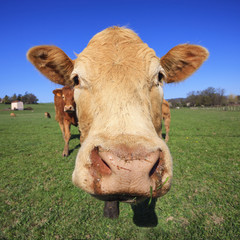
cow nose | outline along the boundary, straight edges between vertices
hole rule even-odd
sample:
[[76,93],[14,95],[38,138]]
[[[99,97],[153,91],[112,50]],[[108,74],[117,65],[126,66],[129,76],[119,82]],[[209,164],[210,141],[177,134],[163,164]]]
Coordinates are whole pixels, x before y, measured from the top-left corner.
[[65,105],[64,108],[65,113],[66,112],[70,112],[74,111],[74,107],[71,105]]
[[126,176],[126,181],[134,181],[134,179],[147,178],[152,178],[160,166],[161,152],[160,150],[150,152],[135,150],[122,151],[115,150],[117,151],[111,151],[103,149],[101,147],[97,147],[91,152],[92,172],[96,175],[103,177],[110,175],[114,175],[122,179]]

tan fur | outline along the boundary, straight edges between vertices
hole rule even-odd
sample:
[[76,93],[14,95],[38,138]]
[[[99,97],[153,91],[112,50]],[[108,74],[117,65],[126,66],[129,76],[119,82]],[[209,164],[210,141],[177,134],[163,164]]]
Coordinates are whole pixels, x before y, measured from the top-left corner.
[[11,118],[12,117],[16,117],[16,114],[14,113],[10,113]]
[[[120,182],[112,176],[108,178],[102,176],[98,178],[94,171],[91,156],[92,151],[97,147],[104,149],[112,154],[118,152],[120,148],[143,150],[150,153],[160,151],[163,158],[161,163],[164,170],[161,177],[159,174],[151,178],[147,175],[139,181],[142,188],[140,191],[142,196],[149,197],[149,190],[151,186],[154,191],[152,197],[158,197],[163,195],[170,189],[172,178],[172,161],[169,149],[164,141],[160,139],[161,133],[162,109],[163,93],[158,81],[158,74],[162,75],[164,81],[168,83],[181,81],[192,74],[206,60],[208,53],[206,49],[200,46],[185,44],[176,46],[160,59],[156,55],[153,49],[149,48],[132,30],[118,27],[111,27],[95,35],[84,50],[78,55],[76,60],[71,60],[59,48],[51,46],[41,46],[30,49],[27,56],[37,69],[54,82],[64,85],[72,85],[77,77],[79,82],[75,87],[75,99],[77,106],[77,112],[81,133],[81,147],[77,156],[73,179],[74,184],[92,194],[100,194],[102,190],[106,194],[111,194],[108,190],[113,180],[116,187],[113,193],[118,193],[117,185],[121,190],[119,194],[127,189],[132,189],[125,194],[139,194],[134,191],[136,185],[124,186],[124,179]],[[167,179],[169,180],[158,192],[157,186]],[[138,173],[144,170],[139,169]]]

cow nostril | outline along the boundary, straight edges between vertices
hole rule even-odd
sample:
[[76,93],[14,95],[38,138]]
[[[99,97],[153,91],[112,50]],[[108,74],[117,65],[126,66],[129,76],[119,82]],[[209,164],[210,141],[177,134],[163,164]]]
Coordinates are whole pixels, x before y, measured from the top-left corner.
[[111,170],[110,166],[102,159],[101,158],[102,162],[106,165],[105,166]]
[[158,167],[160,162],[160,158],[158,158],[158,159],[152,168],[149,173],[149,177],[151,177],[156,171]]
[[107,175],[111,174],[112,171],[111,170],[110,166],[101,158],[99,154],[99,150],[98,147],[97,147],[92,150],[91,155],[92,169],[96,172],[101,174],[102,175]]

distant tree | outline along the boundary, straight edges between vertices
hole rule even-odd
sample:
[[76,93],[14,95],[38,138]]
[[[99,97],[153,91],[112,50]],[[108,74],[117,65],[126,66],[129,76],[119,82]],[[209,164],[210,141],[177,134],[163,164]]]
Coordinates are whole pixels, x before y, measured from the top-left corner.
[[30,93],[28,95],[28,103],[31,104],[37,104],[38,100],[36,96],[34,94]]
[[174,99],[170,99],[169,101],[170,107],[174,108],[178,107],[182,107],[186,106],[186,100],[183,98],[178,98]]
[[16,101],[17,101],[17,96],[15,92],[14,94],[10,99],[11,102]]
[[21,101],[24,103],[28,102],[27,101],[27,94],[29,93],[25,92],[25,94],[21,97]]
[[14,93],[13,96],[9,97],[10,96],[6,95],[5,96],[0,102],[7,104],[9,104],[14,101],[21,101],[26,104],[37,104],[38,100],[38,99],[35,95],[31,93],[25,92],[25,94],[24,95],[20,94],[16,95],[18,94]]
[[174,108],[177,106],[177,101],[174,99],[169,100],[170,104],[171,102],[171,107]]
[[230,94],[228,97],[228,103],[232,105],[233,104],[237,104],[238,102],[238,96],[234,95],[235,94]]
[[207,89],[202,91],[202,92],[198,95],[202,97],[200,104],[205,106],[209,106],[214,105],[215,91],[215,89],[211,87],[207,88]]
[[10,104],[11,103],[10,99],[8,95],[5,95],[5,96],[2,100],[3,103],[6,104]]
[[225,95],[224,97],[225,91],[224,89],[219,89],[221,88],[217,89],[217,105],[222,105],[220,106],[225,105],[227,104],[227,98]]
[[22,94],[18,94],[17,99],[18,101],[22,101]]
[[37,104],[38,100],[36,96],[35,95],[31,93],[25,92],[25,96],[24,94],[21,99],[22,99],[22,101],[26,104]]
[[192,92],[189,93],[187,98],[186,100],[189,104],[190,102],[190,106],[203,106],[201,105],[207,106],[211,106],[222,105],[226,104],[226,98],[224,95],[225,90],[223,89],[216,89],[212,87],[210,87],[202,91]]
[[188,94],[186,101],[188,104],[189,102],[189,106],[195,106],[197,101],[197,96],[195,92],[196,91],[193,91],[189,93]]

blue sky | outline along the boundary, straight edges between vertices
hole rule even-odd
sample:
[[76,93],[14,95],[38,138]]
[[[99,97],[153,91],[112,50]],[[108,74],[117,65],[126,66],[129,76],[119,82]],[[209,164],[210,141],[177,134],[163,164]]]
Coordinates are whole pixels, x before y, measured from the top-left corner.
[[0,0],[0,64],[1,68],[0,75],[1,86],[0,91],[0,98],[6,95],[21,94],[27,92],[35,94],[41,102],[53,102],[52,90],[60,86],[49,81],[36,70],[26,59],[26,53],[29,48],[36,45],[55,45],[63,49],[69,57],[75,58],[74,52],[79,53],[84,49],[89,41],[97,32],[114,25],[127,26],[135,31],[149,47],[153,48],[159,57],[163,56],[169,50],[178,44],[185,43],[199,44],[207,48],[211,56],[195,74],[182,83],[165,85],[164,90],[165,98],[187,97],[188,92],[207,89],[207,87],[222,88],[226,90],[225,95],[233,94],[240,95],[240,0],[207,0],[163,0],[115,0],[77,0],[51,0]]

